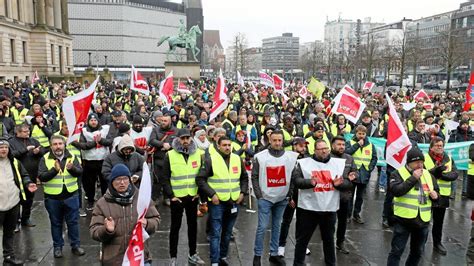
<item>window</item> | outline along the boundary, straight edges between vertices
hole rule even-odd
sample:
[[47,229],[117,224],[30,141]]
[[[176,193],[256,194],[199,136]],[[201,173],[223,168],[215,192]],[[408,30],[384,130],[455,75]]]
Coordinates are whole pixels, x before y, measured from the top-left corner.
[[20,21],[21,19],[21,2],[22,2],[21,0],[17,0],[17,20]]
[[5,11],[4,9],[5,13],[5,17],[9,17],[10,13],[9,15],[9,3],[10,5],[9,1],[4,1],[4,5]]
[[51,44],[51,64],[53,64],[54,66],[55,62],[55,57],[54,48],[54,44]]
[[70,54],[69,47],[66,47],[66,65],[70,66],[68,65],[71,65],[69,63],[69,59],[70,55],[69,52]]
[[28,59],[27,61],[27,45],[26,41],[23,41],[22,43],[23,59],[23,63],[27,63]]
[[16,62],[16,58],[15,53],[16,55],[15,46],[15,41],[14,39],[10,39],[10,45],[11,57],[11,61],[12,63]]

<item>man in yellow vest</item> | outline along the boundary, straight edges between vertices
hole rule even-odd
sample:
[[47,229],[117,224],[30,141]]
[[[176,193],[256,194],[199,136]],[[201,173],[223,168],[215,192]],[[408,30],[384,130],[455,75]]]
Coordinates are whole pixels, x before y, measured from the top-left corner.
[[180,129],[172,143],[172,150],[169,150],[165,156],[164,160],[162,173],[163,177],[163,186],[164,194],[170,199],[171,219],[171,225],[169,237],[169,249],[171,260],[171,266],[177,265],[178,243],[183,213],[185,210],[187,224],[189,253],[188,262],[194,265],[202,265],[205,263],[199,256],[196,251],[197,223],[197,208],[199,201],[198,188],[196,182],[196,178],[202,163],[203,153],[197,147],[191,136],[189,129]]
[[24,104],[22,100],[16,100],[14,106],[10,108],[11,115],[14,120],[16,125],[18,125],[24,123],[25,121],[26,116],[28,112],[28,108],[24,108]]
[[15,258],[14,245],[14,231],[20,209],[20,199],[26,200],[25,192],[28,191],[31,193],[35,192],[37,188],[35,183],[30,180],[28,173],[26,170],[18,160],[14,158],[11,152],[9,142],[4,138],[0,138],[0,171],[3,175],[0,179],[0,224],[3,229],[3,235],[2,239],[3,245],[3,265],[23,265],[23,261]]
[[31,137],[34,138],[39,141],[40,145],[44,148],[48,148],[50,144],[49,143],[49,139],[52,135],[52,131],[51,130],[46,123],[42,112],[38,112],[34,114],[34,116],[31,121],[32,127],[31,133]]
[[197,183],[200,190],[205,196],[209,197],[211,204],[209,204],[210,234],[210,257],[212,266],[225,265],[229,265],[227,258],[228,250],[232,232],[238,214],[239,206],[248,190],[248,175],[240,157],[232,153],[232,142],[228,137],[224,136],[218,140],[218,151],[207,157],[197,176]]
[[423,253],[425,244],[427,240],[429,231],[429,225],[431,218],[431,211],[432,201],[438,200],[439,195],[438,193],[439,189],[435,178],[432,177],[429,171],[423,169],[424,157],[422,152],[417,148],[412,148],[407,154],[406,166],[398,169],[390,175],[389,192],[393,194],[394,217],[395,221],[390,251],[387,262],[387,266],[394,266],[399,265],[406,245],[410,236],[410,252],[405,265],[418,265]]
[[447,153],[444,152],[444,146],[445,142],[442,138],[436,137],[431,140],[428,154],[425,154],[424,168],[429,171],[437,181],[439,188],[439,200],[433,203],[432,213],[433,217],[432,235],[433,239],[433,249],[442,255],[446,255],[447,251],[442,242],[442,236],[443,224],[446,210],[449,206],[451,191],[451,183],[457,181],[458,175],[456,167],[452,160]]
[[50,143],[51,151],[45,154],[41,160],[39,166],[39,178],[44,185],[44,190],[45,206],[50,218],[54,250],[53,254],[55,258],[59,258],[63,257],[62,248],[64,244],[63,233],[63,224],[65,219],[67,226],[68,238],[71,244],[71,250],[74,255],[81,256],[85,254],[85,250],[80,247],[80,239],[78,218],[79,216],[79,206],[78,179],[82,174],[82,168],[78,159],[65,148],[65,139],[61,136],[51,136]]
[[312,133],[312,136],[307,137],[306,140],[308,143],[308,153],[311,155],[315,154],[314,153],[315,142],[320,139],[324,140],[329,147],[331,143],[328,137],[328,133],[326,132],[325,131],[324,126],[320,125],[321,124],[316,124]]
[[341,114],[337,116],[337,118],[336,123],[331,126],[331,128],[330,132],[333,136],[342,135],[343,135],[352,131],[352,127],[351,126],[347,121],[344,115]]
[[[360,216],[360,213],[362,209],[363,199],[371,174],[377,163],[377,156],[375,148],[373,144],[369,142],[367,135],[367,128],[362,125],[357,126],[355,136],[346,145],[346,153],[352,156],[357,167],[358,171],[358,177],[353,181],[354,185],[352,189],[352,198],[349,202],[349,212],[348,219],[352,216],[354,221],[359,224],[363,224],[364,222]],[[355,197],[355,204],[354,201],[354,195]]]

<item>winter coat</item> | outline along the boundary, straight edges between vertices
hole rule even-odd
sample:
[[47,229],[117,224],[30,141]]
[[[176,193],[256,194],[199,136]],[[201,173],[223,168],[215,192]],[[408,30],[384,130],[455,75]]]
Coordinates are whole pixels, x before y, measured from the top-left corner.
[[353,140],[357,142],[353,145],[349,142],[346,143],[346,149],[345,153],[346,153],[352,156],[358,149],[361,149],[369,145],[373,146],[372,147],[372,153],[371,161],[370,161],[368,169],[365,168],[365,166],[360,166],[362,167],[358,170],[359,176],[352,182],[362,184],[368,184],[372,172],[376,165],[378,160],[376,151],[374,145],[370,143],[367,137],[364,139],[364,143],[362,147],[361,147],[357,141],[356,137],[354,136]]
[[[137,209],[138,193],[138,189],[135,189],[132,203],[127,205],[121,205],[116,202],[108,189],[104,196],[98,200],[94,208],[89,228],[90,234],[93,239],[102,243],[102,265],[121,265],[123,257],[129,242],[130,237],[138,219]],[[160,216],[152,201],[145,216],[147,223],[145,229],[150,236],[158,229],[160,221]],[[104,223],[104,219],[112,216],[115,223],[115,231],[111,233],[107,232]],[[145,244],[145,262],[151,259],[147,241]]]
[[[132,140],[128,135],[124,135],[121,140],[117,147],[117,150],[112,153],[106,157],[102,165],[102,171],[101,171],[103,175],[105,180],[109,179],[113,166],[117,164],[123,164],[127,166],[132,176],[135,175],[139,176],[141,179],[143,169],[144,157],[135,151],[134,144]],[[128,147],[134,150],[130,155],[126,157],[121,151],[122,149]]]
[[27,150],[27,146],[32,146],[39,147],[40,145],[36,139],[32,138],[23,139],[15,136],[9,140],[10,146],[10,150],[13,156],[18,160],[19,160],[28,173],[31,179],[35,182],[38,175],[38,166],[41,159],[44,154],[49,151],[49,149],[41,148],[39,154],[34,154],[32,150],[30,151]]
[[473,132],[472,131],[471,126],[470,128],[469,126],[467,131],[463,130],[459,125],[456,130],[453,132],[452,132],[450,137],[449,142],[459,142],[470,141],[474,140]]
[[426,133],[423,133],[419,132],[415,129],[411,131],[410,131],[408,135],[409,139],[419,144],[426,144],[430,143],[431,139],[431,138],[430,134]]
[[[357,167],[355,164],[354,160],[351,155],[345,154],[345,153],[340,156],[336,154],[332,153],[331,154],[331,158],[336,158],[345,159],[345,165],[342,177],[343,176],[344,180],[349,180],[348,175],[349,177],[349,173],[354,172],[357,179],[358,175]],[[348,201],[352,199],[351,190],[351,189],[353,185],[350,181],[350,186],[347,189],[340,191],[340,197],[341,201]]]
[[162,167],[164,158],[167,151],[163,150],[162,150],[164,142],[165,143],[167,143],[171,145],[175,137],[176,137],[177,131],[176,127],[172,126],[168,129],[163,129],[160,127],[154,128],[151,134],[150,139],[150,146],[155,147],[156,149],[153,156],[154,156],[154,162],[157,166]]
[[[445,152],[443,156],[443,159],[440,165],[442,166],[436,166],[430,170],[431,175],[437,180],[456,182],[458,175],[457,169],[455,164],[452,161],[451,167],[451,171],[450,171],[446,173],[443,172],[445,168],[443,166],[448,162],[450,158],[446,152]],[[439,195],[439,199],[435,202],[433,202],[432,206],[435,207],[449,208],[449,202],[450,201],[449,196],[445,196]],[[432,159],[433,163],[434,162],[436,161]]]

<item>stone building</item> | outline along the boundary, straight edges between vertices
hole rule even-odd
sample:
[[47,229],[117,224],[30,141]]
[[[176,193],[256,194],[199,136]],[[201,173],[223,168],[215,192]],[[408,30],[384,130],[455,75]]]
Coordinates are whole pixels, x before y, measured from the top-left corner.
[[68,5],[67,1],[55,0],[0,0],[0,82],[8,80],[25,80],[30,78],[36,70],[40,76],[55,77],[73,76],[72,51],[72,39],[69,34],[68,13]]

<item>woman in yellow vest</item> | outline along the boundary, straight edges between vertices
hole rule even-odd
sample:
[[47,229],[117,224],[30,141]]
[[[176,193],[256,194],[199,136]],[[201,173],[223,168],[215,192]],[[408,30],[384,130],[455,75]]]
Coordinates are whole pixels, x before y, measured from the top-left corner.
[[442,138],[436,137],[430,142],[430,146],[428,154],[425,154],[424,168],[429,171],[437,181],[439,188],[439,197],[438,201],[434,202],[432,210],[433,220],[432,232],[433,242],[433,249],[442,255],[446,255],[447,251],[442,242],[442,238],[443,224],[446,210],[449,206],[451,191],[451,183],[456,181],[458,177],[457,169],[451,158],[449,156],[444,150],[444,146],[445,142]]
[[337,118],[336,123],[331,126],[331,130],[330,131],[333,136],[343,135],[352,131],[352,127],[348,124],[344,115],[341,114],[337,116]]
[[36,139],[40,143],[41,147],[46,148],[50,146],[49,142],[49,138],[53,135],[51,131],[47,125],[45,119],[43,118],[43,114],[42,112],[38,112],[34,114],[34,116],[31,121],[32,127],[31,133],[31,137]]
[[387,261],[387,265],[399,265],[403,252],[408,241],[408,234],[410,238],[410,252],[405,265],[418,265],[423,255],[424,247],[428,237],[429,231],[429,225],[431,218],[431,211],[432,201],[438,200],[438,193],[439,189],[435,180],[428,171],[423,169],[424,157],[422,152],[417,148],[412,148],[407,154],[407,161],[405,166],[402,166],[390,175],[389,190],[394,196],[394,216],[395,222],[392,239],[392,246]]

